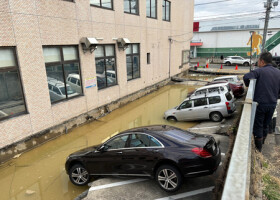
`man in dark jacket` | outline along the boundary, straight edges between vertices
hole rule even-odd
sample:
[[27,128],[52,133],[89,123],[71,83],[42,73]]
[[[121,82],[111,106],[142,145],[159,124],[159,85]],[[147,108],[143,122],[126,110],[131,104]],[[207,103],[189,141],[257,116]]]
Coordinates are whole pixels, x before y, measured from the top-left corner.
[[254,101],[258,103],[255,118],[253,130],[256,148],[261,152],[264,142],[268,132],[268,127],[273,115],[277,102],[278,97],[280,93],[280,70],[276,69],[271,65],[272,61],[272,56],[269,52],[265,52],[260,55],[258,62],[258,66],[259,68],[249,73],[245,74],[243,78],[244,82],[247,87],[249,86],[250,79],[257,79],[256,84],[254,96]]

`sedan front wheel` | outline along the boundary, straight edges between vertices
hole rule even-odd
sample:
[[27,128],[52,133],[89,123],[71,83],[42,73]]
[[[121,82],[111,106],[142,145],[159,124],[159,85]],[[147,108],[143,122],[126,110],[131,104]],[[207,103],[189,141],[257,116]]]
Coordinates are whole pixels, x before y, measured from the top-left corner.
[[69,173],[69,177],[72,183],[76,185],[81,186],[85,185],[90,181],[90,177],[88,172],[81,164],[77,164],[75,165],[70,169]]
[[156,179],[160,188],[166,191],[167,192],[173,192],[177,191],[180,187],[182,183],[182,177],[180,172],[174,167],[170,165],[163,165],[159,167],[156,173]]

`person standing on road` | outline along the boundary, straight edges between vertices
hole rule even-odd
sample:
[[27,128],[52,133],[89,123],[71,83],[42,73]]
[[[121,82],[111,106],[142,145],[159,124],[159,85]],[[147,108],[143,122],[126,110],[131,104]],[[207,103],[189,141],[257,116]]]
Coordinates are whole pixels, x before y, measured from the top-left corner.
[[254,101],[258,103],[254,123],[253,132],[255,143],[256,148],[261,152],[264,142],[268,132],[268,126],[272,118],[277,102],[280,92],[280,71],[272,66],[272,56],[269,52],[261,53],[258,62],[258,66],[259,68],[249,73],[245,74],[243,78],[244,82],[247,87],[249,86],[250,79],[257,79],[256,84],[254,97]]

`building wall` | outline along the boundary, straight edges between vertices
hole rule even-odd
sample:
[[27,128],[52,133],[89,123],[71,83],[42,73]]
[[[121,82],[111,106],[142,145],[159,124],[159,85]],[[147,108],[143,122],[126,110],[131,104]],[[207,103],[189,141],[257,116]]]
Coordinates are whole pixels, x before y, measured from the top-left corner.
[[[139,0],[139,15],[133,15],[124,13],[123,1],[114,0],[114,11],[90,6],[89,0],[76,0],[76,3],[60,0],[1,0],[0,5],[0,46],[16,46],[17,57],[28,114],[23,115],[0,121],[0,148],[2,148],[53,126],[60,124],[69,119],[126,96],[147,87],[169,78],[169,36],[180,35],[172,37],[170,66],[170,76],[175,75],[187,69],[188,65],[179,68],[182,64],[182,50],[189,49],[189,41],[192,36],[193,11],[194,1],[176,0],[171,0],[171,22],[162,21],[162,6],[159,0],[157,6],[157,19],[146,18],[146,1]],[[126,58],[125,51],[119,51],[116,45],[116,56],[118,80],[118,85],[100,90],[95,87],[84,89],[84,95],[76,98],[55,104],[51,104],[48,88],[42,45],[78,45],[82,37],[104,38],[99,44],[116,44],[115,38],[128,38],[131,43],[140,43],[140,63],[141,77],[127,82],[126,69]],[[84,80],[96,76],[95,58],[94,53],[84,52],[79,44],[79,53],[83,83],[85,85]],[[151,64],[147,65],[146,56],[147,52],[151,54]]]
[[[246,45],[250,39],[250,30],[240,30],[236,31],[222,31],[200,32],[194,33],[193,41],[200,41],[204,43],[201,47],[197,47],[197,57],[209,57],[214,56],[219,57],[220,55],[229,56],[237,55],[247,57],[247,54],[250,50],[250,45]],[[273,55],[280,55],[280,46],[279,44],[275,48],[270,51]],[[279,31],[280,29],[271,29],[271,34],[267,35],[267,40]],[[263,34],[263,30],[254,30],[259,34]]]

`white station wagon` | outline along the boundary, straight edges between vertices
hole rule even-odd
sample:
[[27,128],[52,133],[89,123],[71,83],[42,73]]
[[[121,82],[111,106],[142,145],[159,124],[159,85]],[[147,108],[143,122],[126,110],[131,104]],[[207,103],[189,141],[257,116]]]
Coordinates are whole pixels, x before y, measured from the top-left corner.
[[221,92],[221,91],[211,93],[203,94],[193,96],[186,99],[178,106],[165,112],[163,117],[168,120],[180,121],[184,121],[205,120],[210,119],[215,122],[219,122],[225,117],[232,115],[236,109],[233,96],[230,92],[226,91]]

